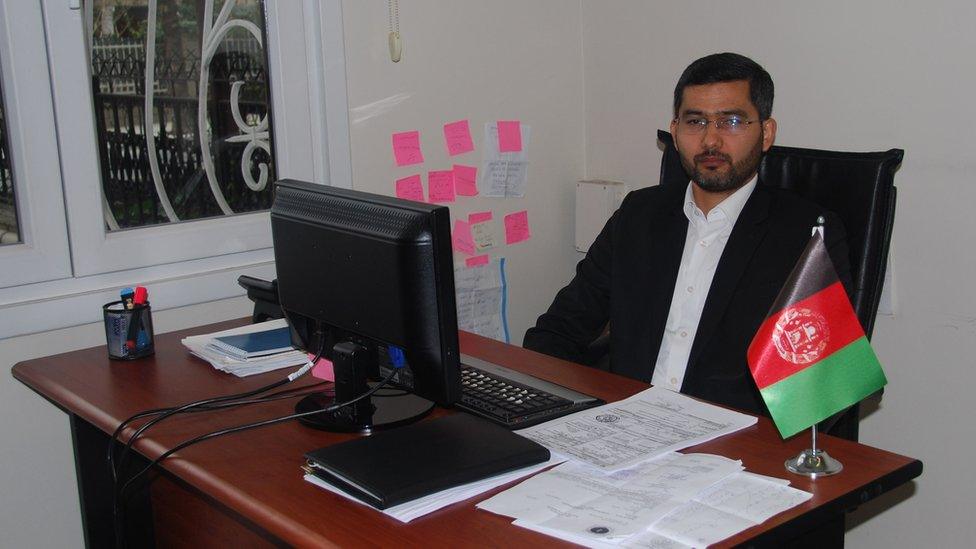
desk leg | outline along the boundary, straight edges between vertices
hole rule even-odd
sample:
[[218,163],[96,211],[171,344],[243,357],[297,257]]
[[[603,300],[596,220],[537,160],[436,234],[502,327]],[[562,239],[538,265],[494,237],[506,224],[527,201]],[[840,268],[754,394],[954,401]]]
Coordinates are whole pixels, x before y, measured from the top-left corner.
[[[106,452],[110,436],[74,414],[69,414],[73,443],[85,542],[87,548],[105,548],[116,546],[113,525],[112,481],[106,460]],[[143,483],[139,489],[130,497],[125,511],[127,546],[132,547],[154,547],[154,540],[152,513],[147,484]],[[149,463],[142,456],[136,455],[130,473],[143,467]]]

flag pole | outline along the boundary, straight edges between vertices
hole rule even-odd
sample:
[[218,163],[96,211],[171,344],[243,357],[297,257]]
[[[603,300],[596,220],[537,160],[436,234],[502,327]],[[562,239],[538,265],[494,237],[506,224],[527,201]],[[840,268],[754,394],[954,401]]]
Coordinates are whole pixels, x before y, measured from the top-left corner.
[[[807,476],[812,479],[839,473],[843,468],[842,463],[828,455],[826,451],[817,448],[817,425],[815,422],[811,427],[811,448],[805,450],[785,461],[785,466],[788,471],[793,473]],[[822,239],[824,236],[824,224],[825,220],[824,216],[819,216],[816,224],[812,229],[811,236],[819,232]]]

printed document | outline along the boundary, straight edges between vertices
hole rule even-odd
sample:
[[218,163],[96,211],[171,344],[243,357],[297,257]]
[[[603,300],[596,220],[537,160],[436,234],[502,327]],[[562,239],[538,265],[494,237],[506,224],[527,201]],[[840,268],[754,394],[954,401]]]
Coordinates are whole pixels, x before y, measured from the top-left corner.
[[742,469],[740,462],[719,456],[704,454],[670,454],[630,469],[607,475],[580,463],[568,462],[532,478],[479,504],[479,508],[518,519],[518,525],[527,522],[549,529],[571,533],[595,540],[620,540],[642,532],[650,525],[689,502],[699,492]]
[[519,433],[570,459],[591,465],[607,472],[626,468],[659,455],[711,440],[756,424],[757,418],[711,405],[665,389],[652,387],[627,399],[580,412],[521,430]]
[[[571,464],[567,463],[480,503],[478,507],[501,514],[516,517],[515,525],[585,546],[662,549],[683,549],[687,547],[706,547],[754,526],[811,498],[812,494],[789,486],[789,481],[742,471],[733,473],[697,493],[691,500],[682,503],[678,500],[695,488],[688,480],[700,486],[709,480],[695,474],[707,471],[708,467],[670,480],[685,489],[674,493],[670,502],[671,511],[663,515],[658,511],[644,513],[644,518],[651,518],[650,527],[646,524],[634,534],[622,539],[612,534],[622,535],[634,530],[635,524],[620,528],[622,520],[602,523],[581,521],[575,524],[561,517],[562,523],[551,518],[557,512],[559,517],[581,516],[577,510],[566,510],[563,502],[552,499],[531,484],[542,476],[568,470]],[[580,464],[574,464],[592,488],[594,481],[609,484],[615,480],[626,480],[630,483],[661,464],[676,465],[673,453],[636,467],[604,476],[590,468],[588,476]],[[560,485],[558,494],[562,499],[571,498],[572,490]],[[719,468],[705,473],[713,478],[722,472]],[[690,454],[700,460],[719,457]],[[590,531],[595,528],[606,534],[602,537]],[[612,499],[604,499],[602,505],[610,503]],[[538,510],[542,505],[549,510]],[[692,466],[690,461],[683,465]]]

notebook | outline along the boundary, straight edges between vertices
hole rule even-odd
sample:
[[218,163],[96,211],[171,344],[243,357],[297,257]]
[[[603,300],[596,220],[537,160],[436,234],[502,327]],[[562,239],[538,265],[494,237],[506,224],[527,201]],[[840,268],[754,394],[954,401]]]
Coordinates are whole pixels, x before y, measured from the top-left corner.
[[315,450],[306,454],[308,471],[341,490],[379,509],[383,509],[450,488],[546,461],[550,458],[549,451],[542,446],[507,429],[471,415],[459,413],[398,428]]
[[288,326],[271,330],[235,335],[222,336],[214,338],[212,345],[234,358],[241,360],[247,360],[253,357],[265,356],[286,351],[293,350]]

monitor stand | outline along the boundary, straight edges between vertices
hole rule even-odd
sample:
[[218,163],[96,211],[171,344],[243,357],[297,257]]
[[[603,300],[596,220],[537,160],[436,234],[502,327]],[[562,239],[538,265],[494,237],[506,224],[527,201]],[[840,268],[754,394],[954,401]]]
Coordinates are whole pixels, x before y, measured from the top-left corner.
[[[300,422],[312,428],[336,432],[352,432],[369,433],[373,430],[394,427],[414,422],[427,415],[434,407],[435,403],[409,393],[395,396],[381,396],[377,394],[333,411],[299,417]],[[295,411],[301,413],[324,409],[336,403],[346,402],[368,391],[375,383],[369,383],[367,377],[368,371],[376,371],[375,364],[371,364],[371,355],[366,348],[352,342],[342,342],[333,347],[333,363],[335,379],[334,396],[318,393],[305,397],[296,404]]]

